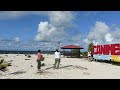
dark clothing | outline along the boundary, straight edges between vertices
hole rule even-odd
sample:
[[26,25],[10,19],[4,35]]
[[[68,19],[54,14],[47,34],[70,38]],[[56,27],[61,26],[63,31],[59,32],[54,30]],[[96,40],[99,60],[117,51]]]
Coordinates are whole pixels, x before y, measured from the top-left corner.
[[38,65],[37,66],[38,69],[41,69],[41,60],[37,60]]
[[[56,58],[55,61],[54,68],[59,68],[60,61],[61,60]],[[57,67],[56,65],[57,63]]]
[[93,57],[93,53],[91,51],[91,57]]

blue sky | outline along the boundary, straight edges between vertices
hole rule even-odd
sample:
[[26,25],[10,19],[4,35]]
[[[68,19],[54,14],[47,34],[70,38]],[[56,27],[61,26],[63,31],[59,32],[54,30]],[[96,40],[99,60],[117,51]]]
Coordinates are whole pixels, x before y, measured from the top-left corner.
[[[57,46],[57,42],[51,42],[54,41],[61,41],[61,46],[70,44],[74,44],[79,45],[85,48],[85,50],[87,49],[87,45],[92,42],[95,43],[104,43],[119,42],[120,40],[120,33],[119,35],[120,27],[120,12],[118,11],[44,11],[1,11],[0,14],[0,49],[5,50],[3,49],[10,50],[36,50],[40,48],[40,49],[45,50],[54,50]],[[48,42],[40,42],[42,41],[50,41]]]

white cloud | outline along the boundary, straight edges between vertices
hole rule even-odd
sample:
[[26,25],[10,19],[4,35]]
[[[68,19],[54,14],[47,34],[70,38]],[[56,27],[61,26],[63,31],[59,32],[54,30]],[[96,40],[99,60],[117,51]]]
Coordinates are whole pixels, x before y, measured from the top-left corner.
[[18,37],[16,37],[15,40],[15,42],[20,42],[20,38]]
[[113,38],[114,43],[115,42],[119,42],[120,44],[120,28],[119,27],[115,27],[111,33],[111,34]]
[[[57,29],[50,24],[46,21],[44,22],[40,22],[38,29],[38,34],[36,35],[36,39],[37,41],[46,40],[50,40],[54,38],[55,40],[56,37],[60,37],[58,35],[58,33],[60,34],[62,33],[57,32]],[[53,41],[54,41],[54,40],[53,39]]]
[[[48,16],[49,20],[47,21],[41,21],[38,26],[37,35],[35,36],[35,40],[38,41],[47,41],[49,42],[44,45],[44,46],[48,48],[49,49],[53,49],[51,50],[58,48],[59,45],[57,41],[62,41],[61,45],[64,41],[70,40],[70,39],[71,38],[71,40],[76,41],[78,41],[79,38],[80,40],[80,35],[77,35],[76,37],[69,37],[68,33],[66,33],[66,29],[70,28],[74,26],[73,24],[73,20],[75,16],[72,12],[68,11],[50,11],[49,13],[48,11]],[[42,47],[43,49],[43,46]]]
[[[75,13],[68,11],[1,11],[0,14],[0,20],[3,19],[3,20],[6,19],[13,19],[20,18],[26,15],[44,15],[48,16],[48,21],[40,21],[40,24],[39,22],[37,33],[34,39],[37,41],[50,41],[48,42],[50,43],[42,44],[33,44],[29,42],[23,43],[25,42],[21,42],[19,41],[21,41],[19,37],[14,38],[13,43],[9,46],[14,46],[15,48],[20,47],[19,49],[32,49],[30,48],[35,49],[42,48],[46,49],[46,47],[48,47],[52,49],[53,48],[54,48],[58,47],[58,43],[57,42],[49,42],[51,41],[63,41],[67,40],[65,41],[72,39],[70,40],[75,41],[75,43],[80,40],[81,37],[79,33],[77,36],[70,37],[68,33],[66,33],[66,29],[68,29],[74,26],[73,21],[75,17]],[[14,42],[15,43],[17,44],[15,44],[13,45]],[[20,42],[20,43],[18,43],[16,42]]]
[[55,38],[53,39],[59,39],[57,38],[61,39],[61,36],[65,41],[67,34],[65,33],[65,29],[68,28],[72,27],[74,26],[72,22],[73,18],[74,20],[75,14],[75,13],[68,11],[0,11],[0,20],[3,19],[1,20],[8,19],[14,19],[22,17],[26,15],[44,15],[48,16],[49,20],[47,21],[42,22],[42,20],[40,23],[38,27],[38,32],[36,36],[35,35],[35,39],[38,41],[39,40],[49,39],[48,40]]
[[105,36],[106,43],[107,42],[112,42],[113,40],[113,38],[111,34],[109,33],[108,32]]
[[[49,21],[40,21],[39,25],[38,26],[37,35],[36,33],[35,40],[38,41],[59,41],[68,40],[67,34],[68,35],[65,30],[72,27],[73,25],[74,14],[72,12],[68,11],[0,11],[0,20],[15,19],[20,18],[27,15],[44,15],[48,16]],[[50,42],[46,44],[43,45],[39,44],[32,45],[31,43],[27,42],[26,41],[26,45],[24,42],[19,42],[21,41],[19,37],[15,37],[17,38],[14,38],[14,40],[10,41],[11,42],[7,41],[4,43],[0,43],[5,47],[3,48],[10,49],[14,47],[14,48],[16,48],[21,47],[18,49],[31,49],[33,47],[35,49],[37,49],[41,47],[42,48],[46,49],[46,47],[53,48],[54,48],[58,47],[58,43],[56,42]],[[12,47],[10,46],[14,46]],[[6,43],[8,44],[5,44]],[[10,47],[7,47],[8,46]]]
[[65,11],[53,11],[49,12],[49,21],[51,22],[45,21],[43,22],[42,20],[38,26],[38,32],[36,36],[35,35],[35,40],[38,41],[44,40],[49,41],[47,40],[52,41],[57,41],[66,40],[67,38],[67,33],[65,32],[65,28],[66,29],[71,26],[72,26],[72,21],[74,17],[75,16],[71,13],[73,12]]
[[87,44],[92,43],[96,44],[97,42],[97,44],[108,43],[120,43],[120,34],[119,31],[120,33],[120,28],[116,25],[115,24],[113,28],[113,26],[111,27],[107,25],[107,24],[103,22],[99,22],[97,21],[95,25],[90,31],[86,39],[82,40]]
[[72,12],[68,11],[51,11],[49,14],[50,18],[50,22],[53,26],[58,28],[62,27],[63,28],[68,27],[68,24],[69,26],[71,22],[74,18],[74,16]]
[[90,31],[86,39],[84,39],[84,42],[87,43],[93,42],[93,43],[97,42],[101,43],[105,42],[106,39],[105,38],[106,34],[108,33],[110,29],[108,25],[105,24],[107,23],[96,21],[95,25]]
[[90,42],[88,39],[88,38],[84,39],[83,38],[83,42],[86,44],[89,44]]

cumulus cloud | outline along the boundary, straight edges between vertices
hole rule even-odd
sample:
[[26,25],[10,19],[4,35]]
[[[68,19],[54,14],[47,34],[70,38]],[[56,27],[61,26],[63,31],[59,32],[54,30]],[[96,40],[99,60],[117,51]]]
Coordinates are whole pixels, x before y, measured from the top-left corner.
[[[19,46],[19,49],[29,49],[33,48],[31,49],[36,49],[36,50],[40,48],[49,49],[55,48],[59,46],[58,42],[51,42],[54,41],[67,41],[71,40],[71,42],[74,41],[75,43],[80,40],[81,37],[80,34],[79,34],[74,37],[73,35],[73,37],[69,35],[66,31],[68,29],[74,26],[74,25],[73,21],[75,17],[75,13],[68,11],[1,11],[0,14],[0,20],[3,19],[1,20],[8,19],[14,19],[22,17],[26,15],[44,15],[48,16],[48,21],[40,21],[40,23],[38,23],[38,27],[36,36],[34,38],[35,42],[33,45],[33,42],[29,42],[23,43],[25,42],[19,42],[21,41],[19,37],[14,38],[13,42],[7,42],[9,43],[4,47],[8,48],[6,46],[8,45],[13,47],[18,49]],[[41,44],[42,43],[38,43],[35,41],[48,41],[48,43],[45,43],[45,42]],[[10,45],[8,44],[10,43]]]
[[112,42],[113,40],[113,38],[111,34],[109,33],[108,32],[105,36],[106,43],[107,42]]
[[116,26],[111,28],[111,26],[109,26],[104,22],[98,22],[98,20],[93,28],[92,28],[87,36],[88,37],[83,40],[86,44],[92,43],[96,44],[111,43],[119,43],[120,41],[120,35],[119,31],[120,33],[120,28]]
[[36,36],[35,35],[35,40],[38,41],[46,40],[47,42],[47,40],[50,41],[57,41],[66,40],[67,38],[67,32],[66,34],[65,29],[67,29],[72,23],[72,21],[74,17],[73,13],[68,11],[51,11],[51,13],[50,11],[48,15],[49,17],[49,22],[47,21],[41,21],[39,25],[38,24],[38,29],[37,33],[38,32]]
[[[73,12],[67,11],[52,11],[48,12],[48,19],[50,20],[46,21],[41,21],[38,26],[37,35],[35,36],[35,40],[38,41],[43,41],[41,42],[45,41],[47,42],[48,40],[48,43],[47,43],[42,46],[41,45],[42,49],[44,46],[48,48],[44,48],[47,49],[53,49],[51,50],[58,48],[59,46],[59,45],[63,44],[63,42],[64,42],[72,40],[70,41],[78,41],[79,38],[80,40],[80,35],[78,35],[74,37],[69,36],[69,34],[65,31],[68,29],[73,27],[74,25],[73,21],[75,17],[75,14]],[[62,42],[62,43],[58,44],[60,43],[57,41],[62,41]]]
[[56,28],[54,27],[46,21],[44,22],[40,22],[40,23],[38,27],[38,34],[36,35],[36,39],[37,41],[41,40],[45,40],[44,39],[46,40],[49,39],[50,35],[55,32]]
[[90,43],[90,42],[94,43],[97,42],[101,43],[106,42],[104,41],[108,38],[105,39],[106,34],[110,31],[110,29],[108,25],[104,22],[102,22],[96,21],[95,25],[90,31],[86,39],[84,39],[85,44],[86,43]]
[[58,28],[54,27],[46,21],[44,22],[40,22],[39,26],[38,27],[38,33],[35,38],[36,41],[48,41],[61,40],[65,35],[65,34],[64,30],[59,30]]
[[55,27],[61,28],[60,27],[64,28],[69,26],[71,23],[71,22],[74,18],[73,13],[69,11],[51,11],[49,14],[50,19],[50,23]]
[[118,43],[119,42],[120,44],[120,28],[119,27],[115,27],[111,33],[112,37],[113,37],[113,41]]
[[[72,12],[68,11],[0,11],[0,20],[3,19],[1,20],[8,19],[14,19],[22,17],[26,15],[44,15],[48,16],[49,20],[47,21],[41,21],[38,26],[38,32],[36,36],[35,35],[35,39],[38,41],[41,40],[45,40],[43,39],[48,38],[48,40],[51,39],[55,38],[56,39],[63,37],[64,41],[66,39],[65,37],[67,36],[65,32],[65,29],[69,27],[72,27],[73,25],[72,21],[74,18],[75,13],[74,15]],[[58,38],[56,37],[57,35],[58,37]]]

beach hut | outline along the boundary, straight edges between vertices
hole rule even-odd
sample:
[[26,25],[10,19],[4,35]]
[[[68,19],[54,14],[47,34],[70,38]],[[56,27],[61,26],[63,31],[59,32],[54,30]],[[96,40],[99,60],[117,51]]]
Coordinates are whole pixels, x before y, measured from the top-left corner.
[[[63,49],[63,56],[72,57],[80,58],[80,49],[85,49],[79,46],[73,45],[66,45],[68,46],[64,46],[60,48]],[[68,49],[72,51],[67,51],[68,52],[64,51],[67,49],[68,50]]]

